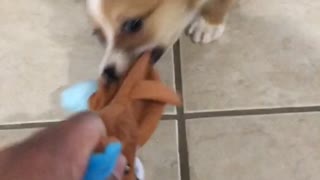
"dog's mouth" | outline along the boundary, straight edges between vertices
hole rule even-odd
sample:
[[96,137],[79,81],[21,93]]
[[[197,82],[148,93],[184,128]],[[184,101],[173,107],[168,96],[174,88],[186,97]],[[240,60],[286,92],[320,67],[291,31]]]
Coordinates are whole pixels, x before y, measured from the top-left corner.
[[154,48],[151,52],[151,60],[154,65],[160,58],[161,58],[165,51],[165,48],[161,47],[158,47]]
[[[118,73],[117,71],[117,67],[114,65],[109,65],[111,66],[107,66],[103,71],[101,77],[109,83],[115,83],[119,81],[123,75],[127,74],[125,73]],[[164,53],[165,52],[165,48],[159,46],[154,48],[150,51],[151,55],[150,59],[152,64],[153,64],[157,63]],[[142,55],[147,52],[143,52],[138,56],[136,57],[138,58],[142,56]]]
[[142,56],[147,52],[149,52],[151,55],[150,60],[152,64],[156,64],[160,58],[161,58],[165,51],[165,48],[163,48],[159,46],[154,48],[151,50],[142,52],[137,56],[137,60],[138,59]]
[[116,68],[114,65],[112,66],[110,66],[106,67],[102,73],[102,78],[108,82],[118,82],[121,76],[117,73]]

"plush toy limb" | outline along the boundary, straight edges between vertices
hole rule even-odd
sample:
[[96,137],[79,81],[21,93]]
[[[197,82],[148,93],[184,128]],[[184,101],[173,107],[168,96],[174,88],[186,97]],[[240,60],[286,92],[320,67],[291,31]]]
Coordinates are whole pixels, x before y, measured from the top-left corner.
[[177,96],[176,93],[167,87],[163,85],[163,83],[155,81],[150,80],[146,80],[141,82],[135,87],[131,93],[131,98],[137,100],[150,100],[167,103],[173,105],[180,105],[180,100]]
[[136,179],[135,174],[134,167],[135,169],[135,162],[136,156],[135,158],[136,152],[136,143],[132,142],[127,144],[127,147],[125,147],[123,153],[126,158],[127,158],[128,166],[129,169],[128,170],[123,177],[123,180],[132,180]]
[[93,93],[89,100],[89,108],[94,111],[99,111],[105,107],[105,105],[109,103],[114,96],[117,91],[119,87],[118,84],[115,83],[107,84],[103,81],[105,80],[100,79],[98,86],[98,87],[95,93]]
[[165,107],[164,104],[165,103],[152,102],[154,103],[147,104],[145,105],[149,107],[149,110],[144,115],[143,119],[139,121],[139,136],[138,143],[141,147],[142,146],[149,140],[153,133],[156,129],[160,121],[159,120],[160,118],[158,117],[161,117]]

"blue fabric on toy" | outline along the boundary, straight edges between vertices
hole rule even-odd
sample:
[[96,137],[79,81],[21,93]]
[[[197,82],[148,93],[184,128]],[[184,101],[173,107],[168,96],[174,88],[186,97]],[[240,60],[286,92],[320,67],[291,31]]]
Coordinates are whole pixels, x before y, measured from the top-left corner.
[[84,179],[85,180],[105,180],[109,177],[110,177],[115,167],[116,167],[117,161],[121,153],[122,145],[119,143],[110,143],[106,148],[104,152],[102,153],[97,154],[93,154],[90,159]]
[[88,110],[88,101],[90,97],[93,93],[97,91],[97,81],[89,81],[85,82],[82,82],[70,87],[64,91],[62,93],[60,98],[62,108],[67,111],[70,112],[78,112]]

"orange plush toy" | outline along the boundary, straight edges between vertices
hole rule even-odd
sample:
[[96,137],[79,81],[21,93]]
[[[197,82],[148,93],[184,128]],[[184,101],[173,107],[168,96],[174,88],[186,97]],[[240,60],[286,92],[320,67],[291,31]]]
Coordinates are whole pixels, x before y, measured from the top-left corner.
[[[89,98],[89,106],[90,110],[97,112],[103,120],[109,136],[113,136],[120,140],[123,146],[122,152],[127,159],[129,168],[124,178],[127,180],[133,180],[136,178],[134,174],[134,167],[137,148],[143,146],[150,138],[154,132],[160,120],[166,104],[177,105],[182,104],[178,95],[167,87],[161,82],[158,74],[152,66],[149,54],[145,54],[139,59],[124,78],[117,83],[106,84],[104,80],[99,80],[97,91]],[[104,148],[107,143],[104,138],[102,139],[98,149]]]

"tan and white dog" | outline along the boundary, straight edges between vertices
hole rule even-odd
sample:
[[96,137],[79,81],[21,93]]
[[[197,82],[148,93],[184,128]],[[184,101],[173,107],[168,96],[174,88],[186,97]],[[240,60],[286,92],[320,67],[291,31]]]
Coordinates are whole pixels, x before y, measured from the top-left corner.
[[223,34],[225,25],[224,26],[225,17],[230,7],[234,0],[87,0],[87,4],[90,16],[94,23],[94,30],[99,37],[106,41],[106,50],[102,61],[99,68],[99,73],[110,80],[115,80],[124,74],[134,59],[146,51],[152,51],[153,59],[158,60],[168,47],[170,47],[179,37],[184,30],[189,34],[193,41],[197,43],[209,43],[217,39]]

